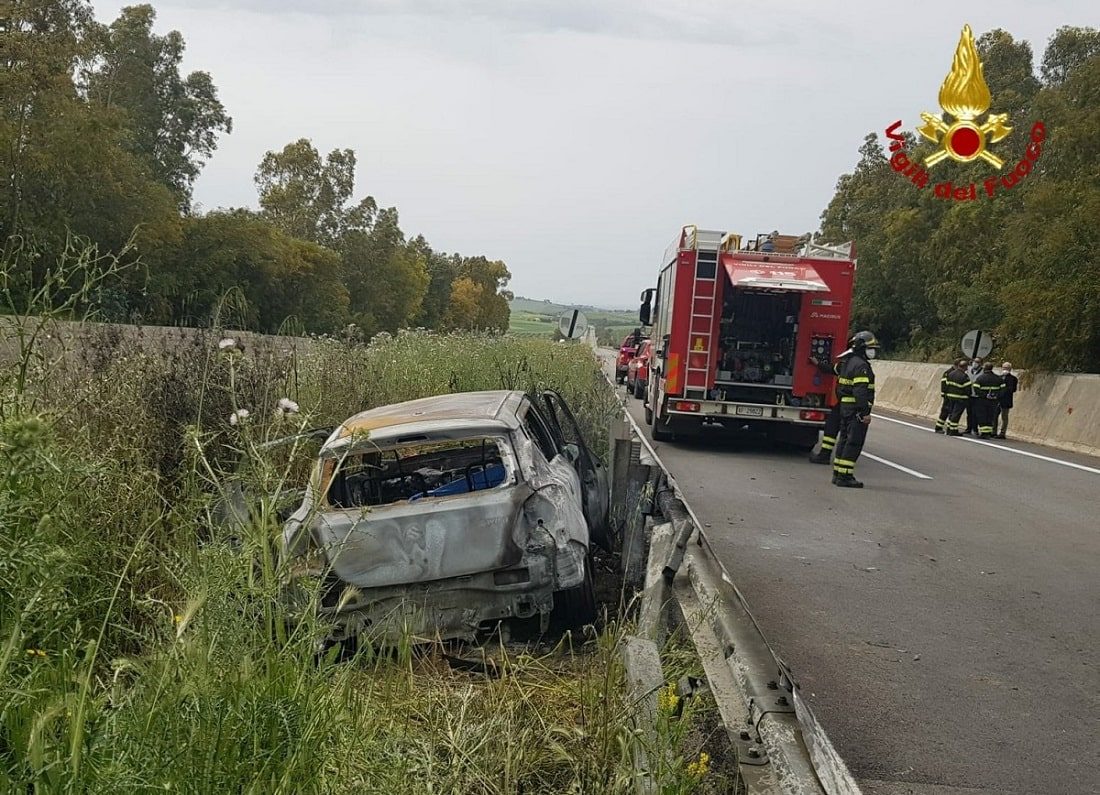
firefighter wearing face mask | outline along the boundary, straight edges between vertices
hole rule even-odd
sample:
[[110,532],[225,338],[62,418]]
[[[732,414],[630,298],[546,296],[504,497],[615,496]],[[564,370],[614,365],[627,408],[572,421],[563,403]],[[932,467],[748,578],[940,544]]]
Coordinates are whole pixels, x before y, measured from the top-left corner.
[[840,487],[862,488],[863,484],[854,477],[855,467],[864,444],[874,402],[875,378],[870,362],[875,356],[880,343],[870,331],[860,331],[849,340],[849,350],[842,355],[842,363],[839,368],[837,393],[839,397],[840,429],[833,466],[833,484]]

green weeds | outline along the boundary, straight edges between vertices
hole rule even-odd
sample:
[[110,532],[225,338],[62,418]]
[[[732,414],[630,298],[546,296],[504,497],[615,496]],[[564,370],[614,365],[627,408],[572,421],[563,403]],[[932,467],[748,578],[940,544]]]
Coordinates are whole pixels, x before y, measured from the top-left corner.
[[[300,483],[311,452],[307,443],[273,450],[264,443],[311,427],[330,425],[368,407],[445,392],[484,389],[558,389],[572,405],[594,448],[601,451],[614,399],[595,373],[598,363],[584,348],[539,340],[411,332],[362,344],[350,339],[235,336],[209,329],[186,332],[87,325],[79,336],[57,322],[81,313],[87,264],[51,276],[53,295],[77,295],[61,315],[32,300],[8,301],[0,418],[0,791],[108,793],[135,792],[626,793],[633,789],[629,722],[617,649],[623,630],[613,622],[598,638],[566,638],[557,648],[521,653],[506,647],[489,647],[494,677],[452,669],[437,649],[361,650],[345,660],[336,648],[320,653],[323,628],[306,623],[287,633],[275,563],[281,499]],[[678,748],[686,721],[669,713],[662,718],[673,765],[661,775],[667,792],[689,792],[705,777],[697,756],[685,759]],[[232,496],[246,507],[230,533],[225,506]]]

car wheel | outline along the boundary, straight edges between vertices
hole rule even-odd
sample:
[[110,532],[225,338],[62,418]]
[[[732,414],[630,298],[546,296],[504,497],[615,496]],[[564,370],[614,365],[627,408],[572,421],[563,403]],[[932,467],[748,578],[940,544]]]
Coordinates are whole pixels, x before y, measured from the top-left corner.
[[595,622],[597,615],[597,609],[593,573],[593,559],[591,555],[586,558],[584,577],[581,583],[574,587],[555,592],[553,596],[554,602],[552,616],[554,625],[561,629],[575,629]]
[[633,386],[633,396],[638,399],[644,399],[645,389],[644,384],[637,379],[635,379]]

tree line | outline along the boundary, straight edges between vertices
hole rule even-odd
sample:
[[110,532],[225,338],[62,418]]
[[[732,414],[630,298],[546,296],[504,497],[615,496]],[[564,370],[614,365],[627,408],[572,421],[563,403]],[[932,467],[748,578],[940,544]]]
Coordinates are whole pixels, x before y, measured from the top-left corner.
[[97,23],[88,0],[13,0],[0,9],[0,235],[6,274],[31,285],[76,248],[87,247],[122,258],[122,278],[97,291],[95,308],[104,319],[155,324],[204,325],[230,290],[236,294],[237,324],[260,332],[277,332],[292,317],[299,331],[331,332],[354,324],[363,335],[406,328],[506,330],[510,273],[502,261],[434,251],[422,235],[410,237],[400,228],[397,208],[379,206],[373,197],[354,197],[356,157],[351,149],[337,149],[324,156],[305,138],[263,156],[255,174],[259,209],[194,210],[193,183],[233,123],[209,73],[180,73],[185,44],[181,33],[154,34],[155,11],[151,5],[127,6],[111,24]]
[[[977,42],[991,96],[990,113],[1006,113],[1013,132],[992,148],[1006,163],[999,171],[980,160],[965,165],[950,163],[929,169],[929,184],[922,190],[893,168],[877,132],[867,135],[854,171],[839,178],[835,194],[822,215],[822,234],[833,242],[856,240],[858,264],[852,322],[856,327],[873,329],[887,347],[904,355],[948,361],[957,354],[960,337],[970,328],[995,331],[998,353],[1025,367],[1071,371],[1100,371],[1100,30],[1064,26],[1051,37],[1036,72],[1031,45],[998,28],[983,34]],[[902,142],[909,161],[920,164],[937,146],[908,132]],[[949,180],[957,187],[975,185],[974,199],[937,198],[933,185]],[[1030,154],[1034,164],[1015,169],[1027,155],[1037,121],[1045,138]],[[939,108],[898,109],[912,119],[920,109],[938,113]],[[984,182],[993,178],[993,197],[989,196]],[[884,118],[883,131],[895,118]]]

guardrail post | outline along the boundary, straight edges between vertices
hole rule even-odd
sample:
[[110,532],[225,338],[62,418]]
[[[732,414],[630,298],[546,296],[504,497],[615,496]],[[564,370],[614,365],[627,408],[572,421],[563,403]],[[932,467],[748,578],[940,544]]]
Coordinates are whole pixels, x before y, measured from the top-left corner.
[[638,631],[641,636],[650,639],[659,645],[664,642],[667,629],[666,611],[670,595],[671,580],[665,577],[665,563],[674,549],[676,539],[674,523],[666,522],[653,526],[645,582],[638,619]]
[[629,703],[633,705],[632,716],[636,734],[633,751],[635,792],[639,795],[652,795],[659,790],[652,773],[653,765],[647,750],[658,749],[656,733],[658,714],[657,693],[664,685],[664,677],[657,645],[650,639],[632,636],[625,636],[620,650],[625,669],[626,686]]
[[666,486],[658,490],[656,501],[661,513],[673,525],[673,546],[661,559],[664,564],[663,569],[663,575],[667,582],[671,584],[683,561],[688,542],[696,528],[690,515],[672,489]]
[[621,566],[626,587],[637,590],[644,587],[647,542],[646,517],[652,510],[653,490],[651,462],[643,460],[642,446],[634,436],[630,424],[614,418],[609,429],[610,453],[612,519],[616,533],[621,540]]
[[630,425],[621,417],[611,417],[608,430],[609,448],[610,497],[611,519],[617,535],[622,537],[626,525],[629,496],[628,482],[630,465],[634,443]]

